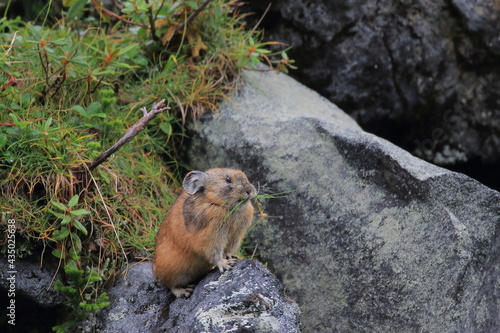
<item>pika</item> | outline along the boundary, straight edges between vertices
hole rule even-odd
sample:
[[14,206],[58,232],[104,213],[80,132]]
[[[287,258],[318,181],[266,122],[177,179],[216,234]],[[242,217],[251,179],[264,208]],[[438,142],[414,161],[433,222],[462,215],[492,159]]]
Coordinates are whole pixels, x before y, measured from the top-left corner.
[[204,274],[216,267],[222,272],[231,268],[236,262],[235,255],[240,246],[246,231],[251,224],[254,212],[250,199],[256,196],[256,190],[242,171],[231,169],[210,169],[205,172],[199,171],[193,171],[187,174],[183,181],[184,192],[177,198],[165,217],[157,233],[153,266],[154,275],[156,280],[170,289],[176,297],[188,297],[192,294],[194,286],[190,285]]

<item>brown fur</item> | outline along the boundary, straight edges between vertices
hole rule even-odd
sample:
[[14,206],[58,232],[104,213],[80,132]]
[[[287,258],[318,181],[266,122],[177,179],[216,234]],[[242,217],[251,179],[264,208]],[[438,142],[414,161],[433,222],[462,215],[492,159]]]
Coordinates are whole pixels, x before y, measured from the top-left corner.
[[[153,266],[155,277],[162,284],[170,288],[177,297],[189,297],[192,291],[188,286],[214,267],[218,267],[221,272],[230,268],[236,262],[232,258],[239,248],[246,231],[250,225],[253,217],[254,209],[249,199],[253,198],[256,193],[255,188],[251,185],[243,172],[231,169],[211,169],[205,173],[198,171],[192,172],[187,175],[183,183],[184,191],[170,209],[158,231],[156,238],[155,256]],[[230,214],[231,210],[242,200],[246,200],[235,210]],[[225,179],[229,176],[230,182]]]

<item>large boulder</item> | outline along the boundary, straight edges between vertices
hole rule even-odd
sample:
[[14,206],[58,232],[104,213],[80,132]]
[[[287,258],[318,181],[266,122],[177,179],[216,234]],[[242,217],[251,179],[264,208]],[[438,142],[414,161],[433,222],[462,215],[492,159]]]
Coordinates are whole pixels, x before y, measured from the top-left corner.
[[300,314],[297,304],[285,296],[282,283],[258,262],[247,260],[240,260],[234,268],[222,274],[214,270],[201,280],[197,285],[192,296],[187,299],[176,299],[169,290],[154,283],[151,263],[134,264],[129,267],[109,293],[111,305],[98,314],[96,321],[88,320],[80,324],[79,332],[92,332],[96,328],[100,333],[158,332],[181,333],[204,332],[253,332],[296,333],[300,331]]
[[465,169],[476,177],[500,189],[500,181],[496,172],[500,165],[500,40],[498,32],[500,28],[500,6],[498,1],[484,0],[436,0],[393,1],[325,0],[258,0],[250,2],[256,20],[271,1],[272,5],[263,22],[267,39],[288,43],[294,47],[287,53],[295,59],[299,69],[293,73],[300,81],[326,97],[355,118],[364,129],[383,137],[411,152],[436,164]]
[[300,304],[304,332],[500,332],[500,194],[466,176],[435,166],[415,157],[385,140],[364,132],[351,118],[325,99],[285,75],[272,72],[246,72],[243,88],[230,96],[231,101],[221,105],[217,115],[204,117],[193,128],[192,142],[188,150],[189,163],[193,168],[228,167],[241,168],[264,193],[290,192],[285,197],[264,202],[264,212],[271,217],[253,229],[250,238],[261,258],[284,283],[289,295]]

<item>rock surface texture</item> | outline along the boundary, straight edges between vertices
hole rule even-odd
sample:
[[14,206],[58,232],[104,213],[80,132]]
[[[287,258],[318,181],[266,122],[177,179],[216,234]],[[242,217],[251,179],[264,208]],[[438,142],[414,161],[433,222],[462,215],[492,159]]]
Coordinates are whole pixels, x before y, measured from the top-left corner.
[[[481,163],[483,170],[496,171],[500,165],[500,6],[500,2],[488,0],[460,0],[370,1],[348,0],[272,0],[272,7],[263,22],[267,39],[284,42],[294,46],[288,53],[297,63],[299,69],[293,73],[300,81],[326,97],[352,116],[367,130],[392,141],[407,150],[439,165],[457,165],[464,167]],[[250,3],[257,12],[256,19],[260,17],[259,7],[262,11],[271,1],[257,0]],[[491,172],[489,181],[500,189],[500,181],[492,178]],[[480,179],[486,173],[480,171],[476,176]]]
[[280,199],[271,199],[264,203],[264,211],[271,217],[252,231],[252,242],[257,245],[262,259],[284,283],[289,294],[301,307],[303,332],[500,332],[500,194],[463,175],[437,167],[415,157],[383,139],[362,131],[354,121],[333,104],[285,75],[272,72],[246,72],[244,88],[230,96],[233,102],[223,104],[218,115],[206,117],[193,129],[194,135],[188,154],[190,165],[198,169],[214,167],[240,167],[261,191],[267,193],[295,191]]
[[[58,262],[44,256],[43,264],[39,255],[32,255],[25,257],[16,257],[14,261],[9,261],[7,256],[0,255],[0,302],[1,306],[0,313],[0,332],[4,333],[31,332],[50,332],[52,327],[56,325],[57,315],[65,303],[66,299],[61,293],[54,290],[53,284],[55,280],[61,280],[63,276],[58,269]],[[15,325],[9,323],[13,318]],[[13,307],[12,311],[7,309]]]
[[[39,256],[32,256],[26,259],[22,259],[16,260],[13,264],[14,269],[10,269],[7,257],[0,256],[0,292],[6,296],[13,281],[16,297],[23,297],[34,305],[44,308],[54,307],[63,305],[66,299],[61,293],[54,290],[53,283],[55,279],[62,280],[62,273],[58,273],[57,264],[50,259],[44,261],[44,265],[40,267],[42,261]],[[15,279],[11,280],[12,276]]]
[[259,263],[255,261],[240,260],[234,268],[221,275],[218,271],[212,271],[198,283],[190,299],[176,299],[168,289],[158,286],[153,280],[151,263],[143,263],[131,266],[125,276],[120,278],[118,282],[109,293],[111,305],[98,315],[96,324],[88,321],[82,323],[78,329],[83,333],[95,324],[99,332],[119,333],[138,332],[158,332],[180,333],[205,332],[209,333],[224,332],[272,332],[289,333],[300,332],[300,314],[297,304],[285,296],[282,283]]

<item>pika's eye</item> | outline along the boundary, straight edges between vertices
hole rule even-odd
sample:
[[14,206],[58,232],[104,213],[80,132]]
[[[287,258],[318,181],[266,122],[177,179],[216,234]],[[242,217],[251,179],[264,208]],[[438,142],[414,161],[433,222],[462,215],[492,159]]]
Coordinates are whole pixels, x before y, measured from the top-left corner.
[[226,179],[225,179],[227,183],[232,183],[232,181],[231,177],[227,176],[226,175]]

